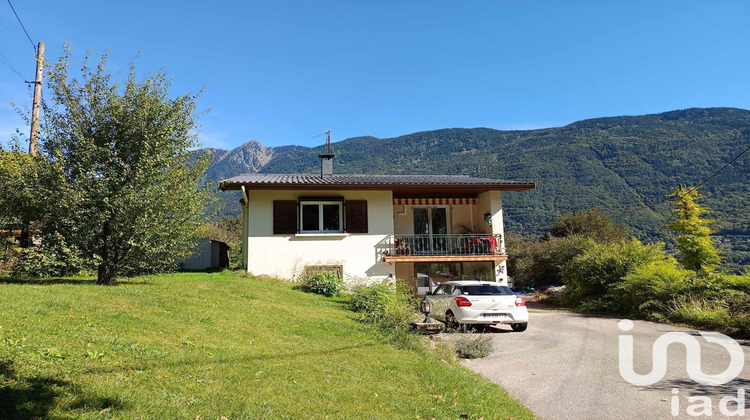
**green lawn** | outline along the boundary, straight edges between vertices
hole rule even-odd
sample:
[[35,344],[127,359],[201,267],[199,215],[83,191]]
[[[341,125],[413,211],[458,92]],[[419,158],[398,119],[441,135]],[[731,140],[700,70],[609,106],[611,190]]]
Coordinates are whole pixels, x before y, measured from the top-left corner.
[[0,418],[221,418],[343,418],[348,419],[433,418],[482,418],[487,419],[532,418],[532,414],[498,387],[463,368],[447,364],[425,352],[398,349],[383,343],[339,301],[291,290],[290,285],[237,276],[229,272],[212,274],[194,273],[142,278],[113,287],[97,286],[87,280],[14,282],[0,283]]

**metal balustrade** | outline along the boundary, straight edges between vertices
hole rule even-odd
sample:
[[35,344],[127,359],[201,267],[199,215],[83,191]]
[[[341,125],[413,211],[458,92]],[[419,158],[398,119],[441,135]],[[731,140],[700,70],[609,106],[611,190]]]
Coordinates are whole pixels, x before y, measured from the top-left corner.
[[502,236],[498,234],[454,234],[432,235],[427,234],[423,235],[389,235],[381,244],[383,255],[394,256],[443,256],[466,255],[504,255],[505,251],[502,247]]

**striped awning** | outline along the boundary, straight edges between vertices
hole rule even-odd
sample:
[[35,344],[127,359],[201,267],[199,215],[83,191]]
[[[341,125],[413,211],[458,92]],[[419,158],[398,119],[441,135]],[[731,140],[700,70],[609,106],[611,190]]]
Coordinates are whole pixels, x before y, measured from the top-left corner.
[[473,197],[442,197],[438,198],[393,198],[393,205],[460,205],[477,204],[479,198]]

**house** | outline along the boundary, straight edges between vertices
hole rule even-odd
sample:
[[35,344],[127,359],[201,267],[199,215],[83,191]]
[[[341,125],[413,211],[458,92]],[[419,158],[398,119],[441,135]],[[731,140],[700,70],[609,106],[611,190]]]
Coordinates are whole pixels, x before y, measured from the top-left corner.
[[320,154],[321,174],[244,174],[219,182],[220,190],[241,190],[243,239],[242,248],[242,264],[247,272],[285,278],[296,278],[311,270],[330,269],[338,273],[348,282],[367,282],[388,278],[395,278],[409,283],[415,292],[423,294],[438,283],[451,279],[483,279],[507,282],[502,195],[504,191],[522,191],[536,188],[533,183],[453,175],[339,175],[333,173],[333,153]]
[[223,269],[229,267],[229,256],[230,248],[226,243],[219,241],[207,239],[200,239],[196,241],[196,245],[191,256],[181,263],[180,267],[185,270],[200,270]]

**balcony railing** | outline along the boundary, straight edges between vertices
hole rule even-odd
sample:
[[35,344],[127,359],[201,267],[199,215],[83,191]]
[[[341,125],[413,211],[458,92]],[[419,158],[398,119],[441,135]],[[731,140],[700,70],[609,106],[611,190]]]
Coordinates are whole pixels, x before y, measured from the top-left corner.
[[498,234],[458,234],[428,235],[390,235],[381,243],[383,255],[390,257],[409,256],[446,256],[465,255],[470,256],[493,255],[504,255],[505,251],[502,247],[502,236]]

